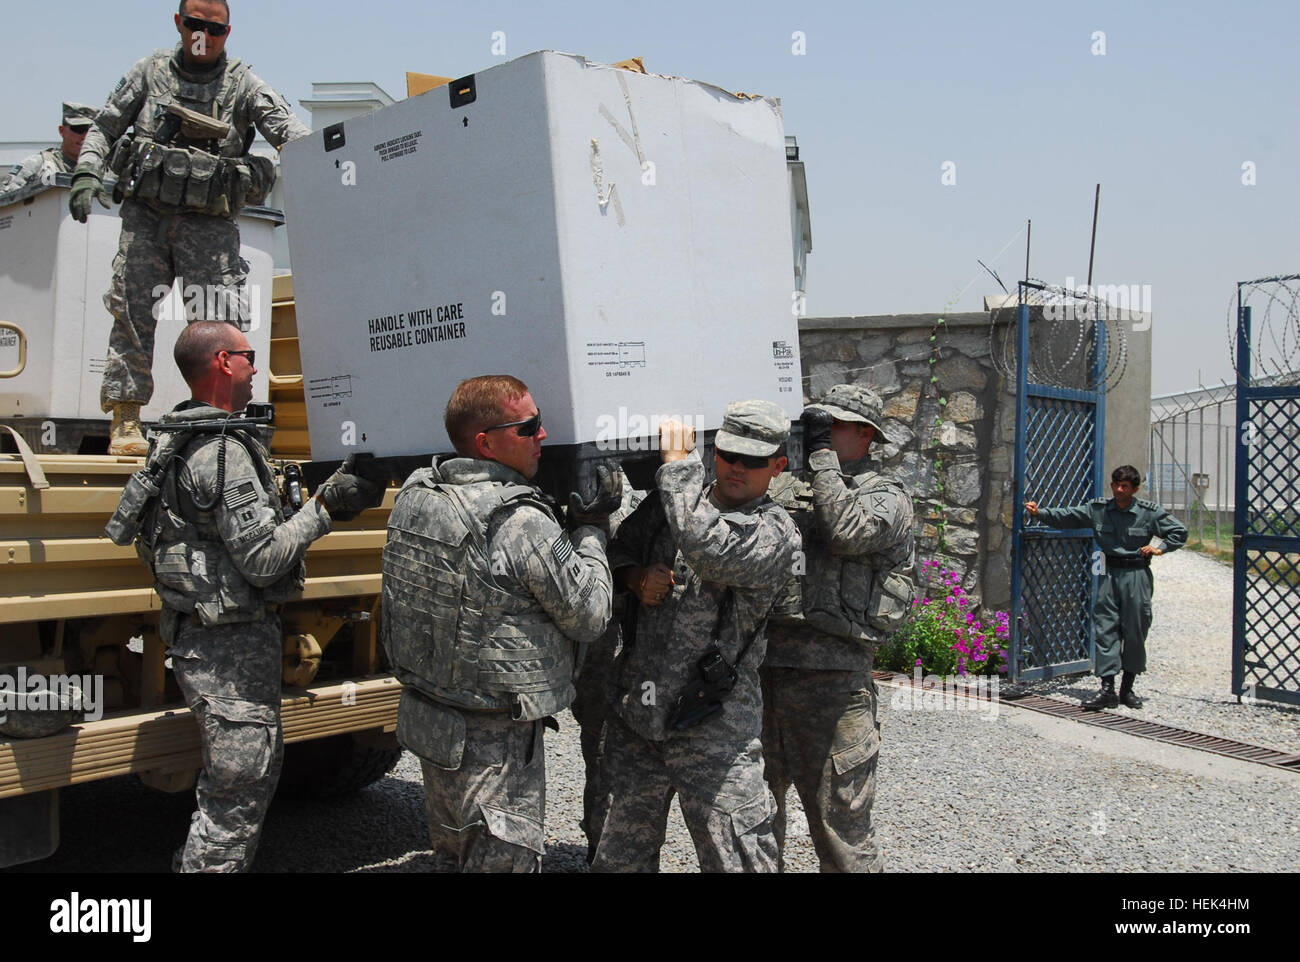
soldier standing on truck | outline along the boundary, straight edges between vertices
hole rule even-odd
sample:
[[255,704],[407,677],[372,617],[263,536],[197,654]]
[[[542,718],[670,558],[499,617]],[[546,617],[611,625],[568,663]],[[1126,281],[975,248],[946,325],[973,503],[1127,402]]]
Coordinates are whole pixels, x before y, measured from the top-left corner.
[[[251,400],[254,354],[242,332],[223,322],[190,323],[177,340],[173,356],[193,395],[162,418],[146,467],[129,482],[108,532],[119,545],[138,532],[137,549],[151,567],[162,606],[159,632],[169,648],[175,678],[198,725],[203,763],[196,789],[198,807],[174,867],[184,872],[241,872],[251,867],[265,814],[279,778],[283,743],[280,723],[282,638],[277,606],[302,590],[305,577],[303,557],[309,545],[331,529],[331,519],[348,520],[382,500],[384,485],[351,474],[347,462],[287,521],[256,428],[238,416]],[[114,529],[123,518],[134,522],[136,529]]]
[[767,657],[762,667],[765,773],[777,801],[776,839],[783,852],[786,826],[786,797],[792,784],[800,796],[822,872],[879,872],[884,864],[871,821],[880,740],[877,688],[871,676],[875,648],[903,621],[913,596],[913,512],[910,498],[898,484],[869,469],[870,445],[883,437],[882,400],[868,388],[842,383],[804,411],[802,418],[807,470],[804,478],[785,473],[773,483],[769,496],[791,514],[803,536],[804,572],[791,581],[770,619]]
[[64,102],[62,106],[62,122],[58,129],[61,140],[60,146],[48,148],[29,157],[20,164],[14,166],[0,183],[0,203],[12,199],[19,191],[33,183],[53,185],[55,176],[60,173],[71,174],[77,162],[83,141],[89,130],[96,112],[95,108],[83,104]]
[[543,736],[555,713],[572,703],[579,645],[594,642],[605,631],[611,616],[612,578],[604,555],[609,515],[621,504],[621,472],[602,467],[589,490],[571,496],[566,531],[539,490],[533,487],[545,434],[539,410],[525,384],[510,375],[492,375],[462,381],[449,400],[443,420],[457,455],[412,473],[393,504],[383,558],[383,639],[394,673],[403,684],[397,730],[399,742],[420,758],[436,870],[448,872],[535,872],[544,853],[545,770]]
[[243,329],[248,316],[247,263],[240,256],[236,216],[243,205],[262,203],[274,183],[274,165],[267,159],[249,154],[255,127],[274,148],[309,133],[282,97],[238,59],[229,60],[224,48],[231,29],[226,0],[183,0],[173,20],[182,40],[173,51],[159,50],[135,64],[119,82],[87,135],[73,177],[69,211],[84,224],[95,198],[108,207],[103,181],[107,167],[118,176],[114,197],[123,200],[120,244],[105,305],[114,317],[101,392],[101,409],[112,414],[109,454],[139,456],[147,453],[138,414],[154,393],[151,372],[159,294],[181,277],[183,289],[202,289],[209,319],[223,320]]

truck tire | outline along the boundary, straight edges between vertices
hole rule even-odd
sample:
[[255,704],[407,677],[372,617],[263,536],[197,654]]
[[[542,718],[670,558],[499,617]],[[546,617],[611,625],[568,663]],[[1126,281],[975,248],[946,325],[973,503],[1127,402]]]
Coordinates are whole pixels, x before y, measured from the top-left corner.
[[377,736],[369,732],[348,733],[287,745],[277,794],[287,798],[325,798],[354,793],[381,779],[394,768],[403,752],[393,735]]

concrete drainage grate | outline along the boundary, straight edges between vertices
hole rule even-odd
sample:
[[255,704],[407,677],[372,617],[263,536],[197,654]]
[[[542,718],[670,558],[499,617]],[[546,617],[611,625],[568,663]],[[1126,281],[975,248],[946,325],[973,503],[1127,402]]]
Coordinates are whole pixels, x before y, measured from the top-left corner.
[[[1105,710],[1089,711],[1076,704],[1032,694],[1027,694],[1012,699],[1000,699],[1005,704],[1165,743],[1209,752],[1233,759],[1256,763],[1300,773],[1300,754],[1289,754],[1258,746],[1151,722]],[[876,681],[898,687],[904,685],[897,673],[873,671]],[[975,693],[958,690],[955,695],[989,701],[988,692]],[[949,688],[945,693],[954,694]]]

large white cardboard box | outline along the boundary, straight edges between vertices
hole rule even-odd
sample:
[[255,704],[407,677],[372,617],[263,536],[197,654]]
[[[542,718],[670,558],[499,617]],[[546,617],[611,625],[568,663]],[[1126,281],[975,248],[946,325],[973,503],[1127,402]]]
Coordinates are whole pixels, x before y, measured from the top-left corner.
[[652,416],[689,417],[697,428],[716,429],[728,401],[744,398],[776,400],[794,417],[801,407],[797,321],[792,309],[790,201],[781,112],[776,100],[741,97],[702,82],[635,73],[555,52],[539,52],[320,131],[286,146],[282,158],[312,456],[331,460],[362,449],[386,457],[450,450],[441,419],[446,401],[461,378],[507,372],[528,382],[553,444],[584,444],[652,434]]
[[[26,364],[16,377],[0,379],[0,417],[108,420],[98,401],[113,318],[102,302],[111,280],[121,224],[116,205],[111,211],[94,204],[87,225],[76,222],[68,212],[68,190],[52,185],[29,199],[0,206],[0,320],[18,326],[26,340]],[[241,255],[249,264],[246,335],[258,356],[259,369],[254,381],[254,398],[265,399],[268,385],[266,367],[269,360],[273,234],[280,213],[245,211],[240,215]],[[155,390],[151,403],[142,408],[144,420],[153,421],[191,395],[172,359],[172,348],[185,323],[186,301],[196,307],[218,303],[193,284],[187,294],[178,280],[164,300],[156,330],[153,370]],[[18,367],[19,336],[7,329],[0,329],[0,373]]]

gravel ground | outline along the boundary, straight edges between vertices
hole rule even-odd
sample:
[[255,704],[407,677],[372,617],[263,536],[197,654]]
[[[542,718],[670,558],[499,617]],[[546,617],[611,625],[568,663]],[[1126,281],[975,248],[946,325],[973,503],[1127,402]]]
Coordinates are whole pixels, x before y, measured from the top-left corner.
[[[1139,677],[1135,689],[1145,702],[1140,711],[1121,707],[1115,711],[1168,725],[1293,753],[1300,753],[1300,709],[1262,701],[1240,705],[1231,690],[1233,582],[1231,566],[1187,549],[1154,560],[1153,625],[1147,642],[1148,671]],[[1033,687],[1035,692],[1074,700],[1094,697],[1099,687],[1097,678],[1088,674]]]
[[[1293,815],[1300,775],[1086,726],[1012,706],[958,701],[946,709],[919,708],[898,689],[881,686],[883,740],[874,816],[889,872],[1015,872],[1292,871],[1300,861],[1300,825]],[[1266,705],[1240,705],[1228,694],[1230,569],[1188,551],[1159,560],[1151,671],[1142,681],[1146,718],[1292,751],[1300,750],[1298,711]],[[351,798],[326,801],[277,801],[269,815],[257,864],[260,872],[422,872],[430,867],[419,766],[408,753],[390,776]],[[192,794],[162,795],[127,777],[63,789],[62,848],[50,859],[7,872],[164,872],[188,825]],[[547,873],[585,873],[585,841],[579,828],[582,768],[576,725],[567,711],[561,715],[562,732],[548,737]],[[664,872],[694,872],[698,867],[688,833],[674,804],[662,860]],[[793,793],[786,858],[789,871],[814,872],[818,865]],[[1095,679],[1055,686],[1062,697],[1094,691]]]

